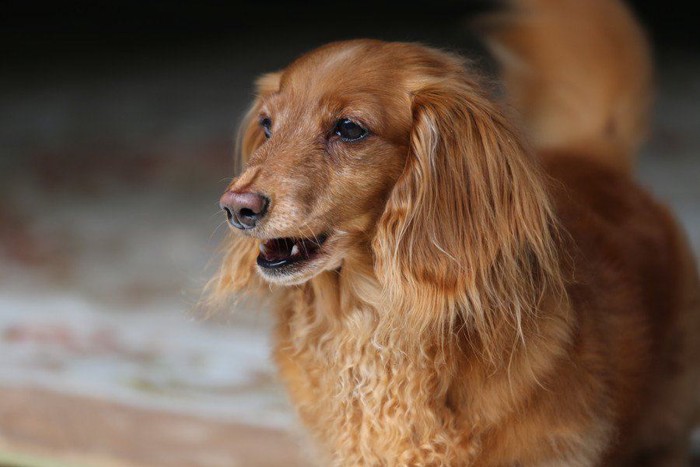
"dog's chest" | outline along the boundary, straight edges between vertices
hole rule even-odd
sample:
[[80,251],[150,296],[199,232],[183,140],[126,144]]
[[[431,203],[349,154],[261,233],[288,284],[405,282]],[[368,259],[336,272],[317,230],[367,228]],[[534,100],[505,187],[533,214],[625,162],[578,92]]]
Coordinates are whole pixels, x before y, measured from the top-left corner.
[[442,378],[446,372],[430,358],[430,351],[421,356],[405,350],[397,343],[377,341],[377,312],[369,308],[355,308],[343,314],[342,319],[320,315],[314,305],[298,301],[282,312],[275,356],[294,404],[303,422],[338,463],[344,465],[387,464],[391,465],[434,464],[433,460],[458,457],[464,460],[471,449],[466,435],[445,403],[447,384]]

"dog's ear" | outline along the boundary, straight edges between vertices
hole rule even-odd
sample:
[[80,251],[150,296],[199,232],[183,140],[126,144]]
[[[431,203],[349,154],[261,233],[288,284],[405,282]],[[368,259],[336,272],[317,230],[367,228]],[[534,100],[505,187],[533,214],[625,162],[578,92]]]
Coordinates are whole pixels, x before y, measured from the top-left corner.
[[216,274],[208,283],[205,289],[206,304],[212,308],[217,308],[227,303],[229,298],[237,293],[249,293],[253,294],[264,289],[263,281],[258,275],[255,269],[259,250],[257,241],[248,237],[244,237],[240,235],[230,234],[224,242],[222,249],[223,258]]
[[[207,286],[207,300],[215,305],[225,302],[228,297],[239,292],[254,292],[262,289],[265,285],[256,272],[256,259],[259,249],[257,240],[234,233],[230,233],[224,241],[222,250],[223,258],[222,263],[215,277],[210,280]],[[236,172],[240,173],[244,165],[250,156],[264,141],[265,137],[258,121],[262,98],[279,90],[281,73],[276,71],[262,76],[256,82],[257,91],[255,100],[245,115],[240,125],[236,151]]]
[[426,79],[417,86],[412,102],[413,121],[408,158],[405,169],[390,195],[373,242],[376,270],[392,310],[385,318],[387,328],[411,329],[420,332],[433,329],[445,334],[445,326],[469,325],[485,338],[505,324],[520,329],[522,314],[535,310],[549,282],[558,282],[558,267],[554,242],[554,221],[542,176],[519,136],[493,102],[483,95],[478,86],[464,72],[454,76]]
[[262,98],[279,91],[282,72],[273,72],[261,76],[256,81],[256,98],[244,116],[239,128],[236,152],[236,172],[238,173],[242,170],[250,155],[264,142],[265,138],[264,133],[260,127],[258,119],[261,108],[261,102]]

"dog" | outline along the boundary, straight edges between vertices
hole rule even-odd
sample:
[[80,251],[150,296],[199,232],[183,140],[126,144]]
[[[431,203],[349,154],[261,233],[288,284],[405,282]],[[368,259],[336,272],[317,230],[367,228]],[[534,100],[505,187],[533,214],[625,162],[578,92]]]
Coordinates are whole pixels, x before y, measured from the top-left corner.
[[697,416],[700,299],[698,275],[689,245],[671,213],[633,180],[635,153],[645,138],[652,92],[652,68],[646,37],[627,7],[613,0],[519,0],[479,23],[486,43],[501,63],[505,98],[493,96],[488,82],[462,57],[418,44],[359,40],[330,43],[300,57],[283,70],[265,75],[257,81],[257,97],[242,125],[240,151],[245,165],[220,200],[234,232],[226,242],[221,268],[210,284],[214,297],[257,292],[274,299],[276,322],[274,358],[294,406],[316,445],[321,465],[525,466],[680,465],[689,462],[689,435]]

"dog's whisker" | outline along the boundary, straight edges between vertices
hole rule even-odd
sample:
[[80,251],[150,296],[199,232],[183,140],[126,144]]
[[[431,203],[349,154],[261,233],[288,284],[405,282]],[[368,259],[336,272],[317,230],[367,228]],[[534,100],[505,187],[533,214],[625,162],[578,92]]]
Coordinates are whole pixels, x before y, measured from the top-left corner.
[[207,220],[211,220],[213,217],[218,216],[222,216],[224,215],[222,211],[220,210],[217,211],[212,213],[208,216]]
[[219,223],[210,235],[208,240],[212,240],[217,234],[219,229],[223,226],[229,223],[225,220]]

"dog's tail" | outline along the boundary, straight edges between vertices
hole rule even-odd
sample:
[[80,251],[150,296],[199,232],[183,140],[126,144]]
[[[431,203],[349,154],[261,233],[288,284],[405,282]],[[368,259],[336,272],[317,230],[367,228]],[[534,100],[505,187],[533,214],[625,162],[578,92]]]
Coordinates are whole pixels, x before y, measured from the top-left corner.
[[631,170],[636,152],[646,136],[652,92],[652,68],[649,47],[645,34],[628,8],[617,0],[508,0],[506,11],[489,15],[479,22],[487,45],[500,63],[510,103],[521,115],[524,127],[537,150],[566,152],[589,156],[624,170]]

